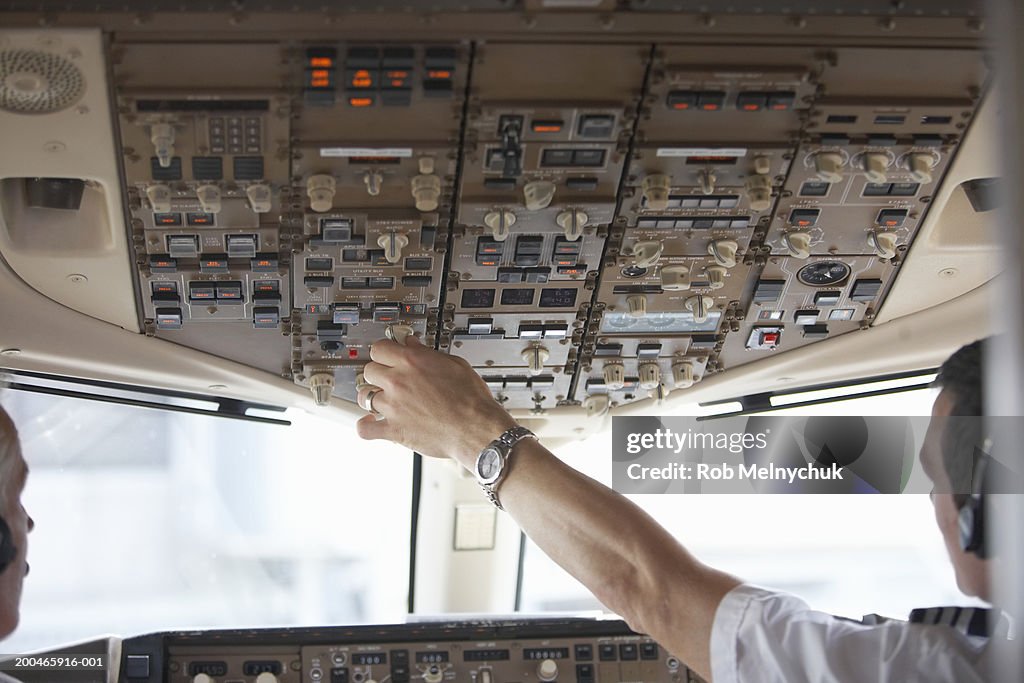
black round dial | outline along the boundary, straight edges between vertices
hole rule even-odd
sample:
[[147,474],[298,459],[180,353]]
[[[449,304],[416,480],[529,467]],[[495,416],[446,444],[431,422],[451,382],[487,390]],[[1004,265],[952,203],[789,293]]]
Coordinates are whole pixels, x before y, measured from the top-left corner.
[[797,275],[798,280],[804,284],[816,287],[837,285],[845,281],[849,276],[851,272],[850,266],[840,261],[829,260],[811,263],[801,268]]

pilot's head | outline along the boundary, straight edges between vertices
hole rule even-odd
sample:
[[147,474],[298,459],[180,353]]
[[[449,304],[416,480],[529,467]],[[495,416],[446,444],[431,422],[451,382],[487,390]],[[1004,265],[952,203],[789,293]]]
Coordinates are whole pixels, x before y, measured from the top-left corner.
[[959,524],[959,511],[968,502],[969,492],[973,490],[977,451],[984,439],[982,419],[950,419],[959,416],[982,416],[984,407],[982,380],[986,340],[980,340],[957,350],[941,367],[935,384],[942,389],[933,404],[932,417],[920,454],[922,465],[934,484],[932,499],[936,518],[955,572],[959,588],[966,594],[990,600],[988,561],[962,548]]
[[26,556],[27,548],[27,536],[35,524],[21,503],[21,496],[28,473],[27,466],[22,456],[16,429],[8,414],[0,407],[0,514],[7,528],[0,524],[0,529],[6,536],[6,542],[0,537],[0,555],[6,548],[13,555],[0,572],[0,638],[6,637],[17,627],[19,620],[19,607],[24,576],[27,572]]

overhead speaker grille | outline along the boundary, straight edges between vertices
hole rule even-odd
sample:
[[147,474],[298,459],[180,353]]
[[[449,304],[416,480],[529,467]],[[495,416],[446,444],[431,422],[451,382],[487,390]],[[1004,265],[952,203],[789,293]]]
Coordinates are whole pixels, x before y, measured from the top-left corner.
[[33,50],[15,49],[0,51],[0,109],[10,112],[28,114],[45,114],[65,109],[79,100],[84,92],[84,79],[80,70],[68,60],[53,54]]

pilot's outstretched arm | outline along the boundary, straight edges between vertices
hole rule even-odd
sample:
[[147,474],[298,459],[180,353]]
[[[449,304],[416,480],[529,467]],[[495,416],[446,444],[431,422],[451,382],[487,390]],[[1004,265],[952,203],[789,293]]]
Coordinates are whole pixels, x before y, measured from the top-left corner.
[[[533,541],[556,562],[584,584],[607,607],[624,618],[634,630],[650,635],[704,678],[710,679],[710,638],[717,608],[723,597],[741,582],[728,575],[702,564],[640,508],[626,498],[564,464],[537,441],[527,438],[516,446],[500,490],[501,503]],[[382,421],[369,414],[357,424],[360,436],[369,439],[390,439],[424,455],[452,458],[472,471],[479,452],[516,422],[493,398],[490,390],[465,360],[436,352],[409,338],[406,347],[391,341],[380,341],[371,348],[371,362],[364,370],[365,381],[381,389],[373,398],[373,407],[384,416]],[[362,406],[368,389],[364,388],[359,397]]]

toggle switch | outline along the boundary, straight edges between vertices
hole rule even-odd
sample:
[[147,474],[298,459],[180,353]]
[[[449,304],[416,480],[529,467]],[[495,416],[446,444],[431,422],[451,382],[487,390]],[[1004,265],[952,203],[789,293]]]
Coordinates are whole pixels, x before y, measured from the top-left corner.
[[908,165],[912,178],[917,182],[921,184],[927,184],[933,182],[933,175],[932,171],[935,165],[936,161],[934,157],[928,154],[918,154],[910,154],[908,161]]
[[171,193],[170,189],[167,185],[159,184],[151,185],[146,188],[146,196],[150,203],[152,210],[156,213],[169,213],[171,210]]
[[563,230],[566,239],[570,241],[577,241],[583,234],[583,229],[587,223],[589,218],[587,214],[581,210],[575,208],[559,213],[556,218],[556,222]]
[[769,175],[771,170],[771,160],[768,156],[759,155],[753,159],[753,168],[755,174],[765,176]]
[[804,231],[791,231],[783,234],[783,242],[788,250],[791,257],[799,259],[807,259],[810,255],[810,245],[811,237],[809,233]]
[[583,407],[586,412],[588,418],[593,417],[607,413],[610,407],[610,398],[605,394],[595,394],[586,397],[583,402]]
[[[439,177],[435,175],[421,174],[413,178],[411,184],[411,191],[415,202],[416,210],[423,212],[431,212],[437,210],[441,193],[441,182]],[[423,157],[420,162],[427,158]]]
[[643,318],[646,314],[646,296],[637,294],[629,296],[626,300],[630,316],[634,318]]
[[682,265],[670,265],[662,268],[660,272],[661,282],[662,289],[666,291],[680,291],[689,290],[691,286],[691,270],[688,266]]
[[528,211],[536,211],[544,209],[548,207],[554,199],[556,188],[555,184],[549,181],[541,181],[539,180],[526,183],[523,189],[525,206]]
[[270,185],[263,183],[255,183],[248,185],[245,189],[246,195],[251,209],[256,213],[267,213],[271,211],[272,205],[272,191]]
[[709,168],[699,170],[697,175],[698,183],[703,194],[708,195],[715,193],[717,177],[713,170]]
[[335,378],[333,372],[317,372],[310,375],[309,380],[309,385],[315,400],[317,406],[328,406],[335,383]]
[[751,210],[756,211],[763,211],[768,210],[771,206],[771,196],[772,190],[771,179],[765,175],[753,175],[748,177],[746,184],[746,191]]
[[383,175],[378,171],[368,171],[364,173],[363,180],[369,196],[378,196],[381,192],[383,181]]
[[509,228],[516,223],[516,215],[509,210],[503,209],[491,211],[484,216],[483,222],[491,231],[493,239],[497,241],[503,241],[507,239],[509,235]]
[[165,168],[170,167],[175,150],[174,146],[175,138],[175,130],[172,124],[168,123],[157,123],[152,125],[151,130],[151,139],[160,167]]
[[710,289],[715,290],[722,289],[725,285],[725,278],[728,271],[725,267],[716,265],[705,267],[705,274],[708,280],[708,285]]
[[733,240],[714,240],[709,243],[707,250],[709,255],[713,256],[716,264],[726,268],[730,268],[735,267],[738,248],[738,243]]
[[673,362],[672,368],[673,384],[676,389],[685,389],[690,387],[695,383],[694,372],[694,367],[692,363],[688,361]]
[[333,205],[333,201],[336,190],[336,182],[333,176],[326,174],[318,174],[310,177],[307,181],[307,194],[310,200],[310,207],[315,212],[321,213],[329,211]]
[[862,161],[864,175],[870,183],[881,184],[887,182],[887,171],[889,164],[889,159],[886,154],[875,152],[864,153]]
[[431,156],[421,156],[417,161],[419,174],[424,175],[431,175],[435,173],[435,159]]
[[633,258],[636,266],[643,268],[649,268],[654,266],[661,257],[664,247],[663,243],[659,240],[639,241],[633,245]]
[[544,366],[550,355],[549,351],[544,347],[534,345],[522,351],[521,356],[526,363],[530,373],[533,375],[537,375],[543,372]]
[[888,231],[870,231],[867,236],[867,242],[877,256],[884,259],[893,259],[896,255],[896,249],[897,237],[896,233]]
[[814,165],[817,177],[821,181],[832,183],[840,182],[842,179],[841,168],[843,164],[843,157],[839,153],[833,152],[818,152],[814,157]]
[[661,211],[666,209],[668,205],[671,179],[668,175],[660,174],[653,174],[647,176],[643,179],[641,187],[643,197],[645,201],[645,208],[656,211]]
[[653,362],[640,363],[638,368],[639,382],[640,389],[651,390],[658,388],[661,383],[661,373],[659,365]]
[[217,186],[208,183],[197,188],[196,193],[203,212],[213,214],[219,213],[222,207],[221,192]]
[[707,321],[709,317],[710,311],[714,304],[714,300],[710,296],[698,295],[687,298],[684,304],[685,308],[692,313],[694,322],[699,324]]
[[378,245],[384,249],[385,260],[392,264],[397,264],[401,259],[403,250],[409,243],[409,238],[405,234],[390,231],[379,236],[377,241]]
[[606,363],[603,367],[603,379],[608,390],[612,391],[621,390],[625,385],[625,373],[624,366],[620,363]]

